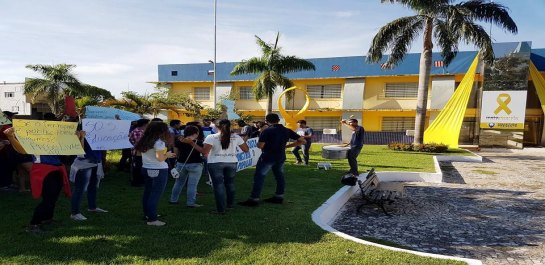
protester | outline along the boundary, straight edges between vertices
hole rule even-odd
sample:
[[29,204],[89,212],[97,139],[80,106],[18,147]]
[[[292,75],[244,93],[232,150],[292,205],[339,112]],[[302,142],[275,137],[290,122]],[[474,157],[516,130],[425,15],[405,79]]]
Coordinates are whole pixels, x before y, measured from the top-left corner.
[[240,136],[245,140],[247,140],[251,135],[253,131],[253,127],[245,123],[244,120],[238,120],[237,123],[240,129],[241,129],[239,135]]
[[79,157],[75,159],[71,166],[70,173],[70,180],[74,185],[74,190],[71,201],[71,219],[77,221],[83,221],[88,219],[81,213],[80,209],[81,199],[85,191],[87,192],[88,208],[88,212],[103,213],[107,213],[108,211],[97,207],[97,190],[101,180],[104,176],[104,171],[102,161],[102,151],[93,151],[85,138],[85,131],[80,131],[78,135],[84,149],[85,153],[84,157]]
[[201,207],[202,205],[196,203],[197,187],[202,174],[203,166],[203,161],[201,154],[203,151],[203,142],[198,140],[199,132],[199,128],[195,126],[187,125],[184,131],[184,138],[180,140],[176,139],[175,142],[175,152],[177,155],[177,161],[176,168],[179,174],[178,179],[177,177],[173,187],[171,197],[169,203],[172,204],[178,204],[179,197],[183,187],[187,184],[187,199],[186,206],[192,208]]
[[170,125],[169,130],[169,132],[173,138],[175,138],[181,135],[180,132],[180,128],[182,124],[183,123],[179,120],[176,119],[172,120],[171,120],[169,124]]
[[301,146],[297,146],[292,149],[292,152],[296,158],[296,164],[303,164],[303,162],[299,153],[299,150],[302,150],[304,161],[304,165],[308,166],[309,162],[309,154],[310,148],[312,141],[313,130],[309,127],[306,125],[306,121],[304,120],[300,120],[296,123],[298,124],[298,128],[296,131],[297,134],[304,137],[306,143]]
[[359,176],[358,166],[357,159],[363,147],[363,143],[364,135],[365,131],[363,127],[358,125],[357,119],[349,119],[348,121],[343,119],[341,123],[349,128],[353,131],[352,133],[351,140],[349,144],[350,148],[347,155],[347,159],[350,167],[350,173],[354,176]]
[[209,135],[214,133],[214,131],[212,127],[211,128],[212,122],[212,120],[210,119],[203,119],[203,124],[202,128],[203,132],[203,137],[205,138]]
[[234,179],[237,167],[238,160],[236,155],[237,153],[236,149],[237,145],[243,152],[248,152],[249,148],[241,137],[231,132],[231,124],[229,120],[220,120],[218,128],[221,132],[207,136],[204,142],[204,153],[208,160],[208,166],[212,181],[216,205],[216,210],[210,212],[214,214],[225,214],[226,208],[229,209],[233,207],[235,194],[235,188]]
[[269,125],[264,121],[258,121],[257,123],[258,129],[256,138],[257,137],[259,137],[263,131],[269,127]]
[[[0,125],[0,140],[3,144],[4,148],[0,149],[0,191],[13,191],[16,189],[12,186],[13,180],[13,174],[16,166],[14,154],[13,147],[11,147],[7,137],[3,132],[9,128],[11,128],[11,125]],[[14,115],[18,114],[16,113],[7,111],[3,111],[3,113],[7,119],[11,121]]]
[[162,226],[167,223],[158,220],[157,209],[158,203],[167,183],[168,175],[168,166],[166,162],[167,158],[172,158],[177,155],[167,150],[166,144],[170,137],[168,130],[168,126],[162,122],[150,122],[141,138],[137,143],[135,147],[135,151],[142,153],[142,174],[145,178],[145,186],[142,201],[144,213],[147,220],[147,225],[154,226]]
[[[29,225],[27,229],[28,232],[37,233],[42,232],[41,225],[52,222],[54,211],[61,189],[64,189],[64,193],[69,197],[71,194],[68,176],[65,167],[61,162],[60,156],[56,155],[33,155],[34,163],[30,172],[32,194],[35,199],[42,197],[42,201],[36,207]],[[16,137],[14,128],[10,128],[4,131],[14,149],[21,154],[26,154],[26,152],[19,142]],[[43,116],[45,120],[56,120],[55,114],[47,113]]]
[[[274,196],[263,201],[267,202],[279,204],[283,203],[285,186],[284,168],[283,168],[286,157],[285,152],[286,148],[291,147],[299,146],[306,143],[305,139],[279,123],[280,120],[278,115],[273,113],[266,116],[266,122],[272,126],[263,131],[259,137],[258,146],[263,151],[257,163],[254,175],[253,186],[249,199],[243,202],[239,202],[239,205],[252,207],[253,206],[258,206],[264,183],[265,177],[272,168],[276,181],[276,191]],[[295,142],[286,145],[289,139],[295,140]]]
[[[144,185],[144,178],[141,174],[142,164],[142,156],[138,151],[133,148],[132,157],[132,178],[131,185],[138,187]],[[149,123],[149,119],[141,119],[136,122],[136,127],[129,135],[129,140],[133,146],[137,146],[136,145],[144,134],[144,131]]]
[[[123,171],[130,170],[132,162],[132,153],[131,148],[124,148],[126,149],[122,149],[122,155],[119,162],[118,167],[118,171]],[[129,131],[129,135],[136,127],[136,121],[132,121],[131,124]]]

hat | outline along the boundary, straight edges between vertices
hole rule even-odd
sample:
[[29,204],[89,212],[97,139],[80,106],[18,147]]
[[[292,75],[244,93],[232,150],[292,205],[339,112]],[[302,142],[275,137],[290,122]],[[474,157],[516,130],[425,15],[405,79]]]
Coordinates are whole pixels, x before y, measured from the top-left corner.
[[11,117],[18,114],[18,112],[3,111],[3,114],[7,116],[7,117]]

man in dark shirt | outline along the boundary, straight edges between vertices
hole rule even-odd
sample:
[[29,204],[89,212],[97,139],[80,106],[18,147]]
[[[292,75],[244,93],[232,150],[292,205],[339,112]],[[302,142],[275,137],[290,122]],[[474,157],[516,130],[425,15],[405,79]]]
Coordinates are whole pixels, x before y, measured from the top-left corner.
[[[257,163],[254,175],[254,179],[252,191],[249,199],[239,203],[239,205],[252,207],[253,206],[258,206],[264,183],[265,177],[272,168],[276,181],[276,191],[274,196],[263,201],[267,202],[279,204],[283,203],[285,185],[284,168],[283,168],[286,157],[285,152],[286,148],[298,146],[306,143],[305,139],[289,129],[280,124],[278,124],[280,120],[278,114],[267,114],[266,120],[270,127],[264,130],[259,137],[258,146],[263,151]],[[295,142],[286,145],[289,139],[295,140]]]
[[349,128],[353,131],[350,143],[350,149],[347,155],[348,162],[350,166],[350,173],[355,176],[359,175],[358,169],[357,158],[360,153],[363,146],[363,139],[365,131],[364,131],[363,127],[358,125],[358,121],[355,119],[351,119],[347,120],[342,120],[341,123]]

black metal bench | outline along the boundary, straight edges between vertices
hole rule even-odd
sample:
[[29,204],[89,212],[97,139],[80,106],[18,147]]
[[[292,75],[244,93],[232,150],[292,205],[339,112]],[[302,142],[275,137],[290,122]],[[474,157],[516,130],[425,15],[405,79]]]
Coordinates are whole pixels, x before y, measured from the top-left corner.
[[363,202],[357,209],[358,212],[360,212],[363,206],[369,204],[375,204],[379,206],[386,215],[391,216],[384,207],[385,203],[391,204],[397,199],[403,197],[404,193],[404,183],[400,182],[380,182],[373,167],[368,173],[364,181],[358,180],[358,183],[360,190]]

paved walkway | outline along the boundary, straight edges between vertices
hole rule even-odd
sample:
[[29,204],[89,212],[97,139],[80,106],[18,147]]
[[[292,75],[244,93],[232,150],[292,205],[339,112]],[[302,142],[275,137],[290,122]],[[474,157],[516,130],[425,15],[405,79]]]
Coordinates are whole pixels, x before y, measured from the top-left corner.
[[386,207],[393,217],[387,217],[379,210],[372,206],[365,206],[360,214],[355,211],[360,204],[359,192],[348,202],[333,225],[337,230],[361,238],[370,237],[389,241],[419,251],[478,259],[487,264],[545,264],[545,148],[543,149],[507,150],[486,150],[477,153],[485,158],[483,163],[465,163],[459,162],[442,164],[445,183],[440,184],[422,183],[413,183],[406,187],[406,197]]

